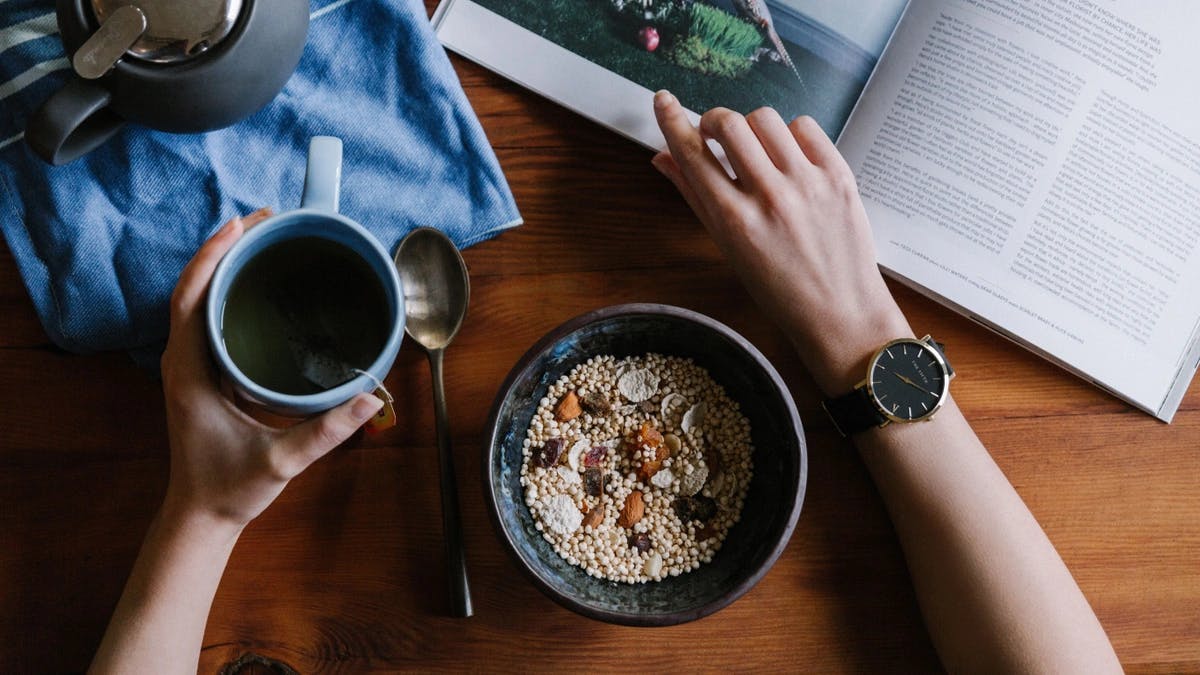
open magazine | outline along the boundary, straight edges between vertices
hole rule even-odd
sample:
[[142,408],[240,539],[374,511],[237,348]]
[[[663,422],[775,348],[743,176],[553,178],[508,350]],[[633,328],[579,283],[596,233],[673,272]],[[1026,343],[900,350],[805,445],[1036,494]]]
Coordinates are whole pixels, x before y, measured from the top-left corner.
[[1125,0],[861,0],[849,4],[831,0],[442,0],[433,21],[445,46],[653,149],[665,145],[652,116],[653,91],[668,88],[693,112],[721,105],[745,112],[770,104],[786,118],[811,114],[837,142],[855,174],[873,225],[881,267],[892,276],[1161,419],[1170,422],[1196,370],[1200,356],[1200,171],[1200,79],[1195,76],[1200,17],[1187,2],[1145,3]]

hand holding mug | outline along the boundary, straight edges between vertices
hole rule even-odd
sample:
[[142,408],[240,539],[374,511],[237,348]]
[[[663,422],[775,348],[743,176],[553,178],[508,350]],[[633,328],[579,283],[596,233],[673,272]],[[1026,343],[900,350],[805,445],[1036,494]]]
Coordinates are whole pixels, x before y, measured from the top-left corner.
[[235,218],[220,229],[198,252],[182,273],[171,302],[171,332],[161,363],[171,455],[170,479],[164,511],[206,515],[240,528],[261,513],[280,493],[289,480],[346,439],[379,410],[383,401],[366,393],[359,394],[335,408],[288,429],[276,429],[257,422],[221,393],[219,375],[213,364],[205,328],[205,298],[215,266],[240,237],[245,229],[270,214],[261,212],[244,220]]

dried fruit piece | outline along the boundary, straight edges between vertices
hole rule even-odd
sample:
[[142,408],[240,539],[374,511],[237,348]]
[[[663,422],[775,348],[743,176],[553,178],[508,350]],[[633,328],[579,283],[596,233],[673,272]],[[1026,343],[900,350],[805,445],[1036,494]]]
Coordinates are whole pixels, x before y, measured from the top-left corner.
[[694,507],[694,499],[690,496],[679,496],[673,502],[673,508],[681,523],[686,524],[692,520],[692,515]]
[[594,417],[608,417],[612,412],[612,408],[606,397],[602,394],[598,392],[590,392],[579,399],[580,404],[583,410]]
[[658,448],[664,441],[664,437],[653,425],[650,421],[645,421],[639,430],[635,438],[635,444],[639,447],[646,447],[652,449]]
[[578,397],[574,391],[569,391],[560,401],[555,412],[555,419],[560,422],[568,421],[579,416],[582,412]]
[[717,503],[711,498],[703,496],[693,498],[695,502],[695,506],[692,514],[694,519],[706,522],[715,516],[717,512]]
[[649,535],[645,533],[634,533],[629,536],[629,543],[630,547],[635,549],[642,553],[647,552],[651,547],[651,541]]
[[658,375],[649,370],[642,368],[623,373],[618,380],[618,390],[627,400],[637,403],[650,399],[658,390],[660,379]]
[[584,483],[585,493],[590,496],[597,497],[603,493],[605,478],[604,473],[601,469],[593,467],[586,470],[584,474]]
[[667,468],[659,471],[652,476],[649,482],[654,486],[665,490],[671,487],[675,479],[675,477],[671,469]]
[[575,442],[567,453],[566,461],[568,466],[573,470],[578,471],[580,467],[580,460],[583,454],[589,449],[591,445],[588,439],[584,438]]
[[717,506],[715,500],[704,496],[691,496],[681,495],[674,500],[673,507],[681,522],[686,524],[694,520],[705,522],[717,514]]
[[721,452],[715,447],[710,447],[704,450],[704,456],[705,462],[709,469],[709,475],[713,477],[720,475],[723,469],[723,457]]
[[581,523],[581,527],[587,527],[596,528],[603,522],[604,516],[604,510],[598,506],[597,508],[591,509],[586,513]]
[[711,524],[706,524],[696,531],[696,541],[699,542],[707,540],[715,536],[717,533],[716,527]]
[[704,419],[708,408],[704,402],[700,402],[689,409],[683,416],[681,423],[681,429],[686,434],[690,434],[695,429],[703,425]]
[[633,490],[626,499],[617,522],[622,527],[627,528],[631,527],[641,520],[644,515],[644,503],[642,491]]
[[655,460],[652,460],[643,462],[637,473],[638,479],[643,482],[648,482],[661,470],[662,462]]
[[604,445],[594,445],[585,452],[582,459],[584,467],[593,467],[601,465],[607,456],[609,448]]
[[535,451],[533,459],[537,467],[547,468],[557,464],[563,450],[565,443],[562,438],[552,438],[547,440],[543,446]]

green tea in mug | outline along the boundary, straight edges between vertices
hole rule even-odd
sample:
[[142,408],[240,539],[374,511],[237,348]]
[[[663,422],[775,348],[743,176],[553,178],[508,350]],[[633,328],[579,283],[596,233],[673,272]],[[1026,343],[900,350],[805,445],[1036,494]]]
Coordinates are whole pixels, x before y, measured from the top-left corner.
[[348,381],[370,366],[385,347],[393,320],[384,288],[369,264],[350,248],[332,240],[311,236],[280,241],[263,249],[242,268],[231,285],[222,314],[221,331],[227,351],[238,368],[259,386],[280,393],[294,395],[316,394]]

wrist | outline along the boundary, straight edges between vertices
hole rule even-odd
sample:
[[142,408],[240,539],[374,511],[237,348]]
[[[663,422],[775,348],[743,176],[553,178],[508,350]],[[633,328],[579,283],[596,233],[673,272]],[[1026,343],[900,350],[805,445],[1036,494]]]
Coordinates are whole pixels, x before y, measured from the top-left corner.
[[827,397],[839,396],[849,392],[865,378],[869,359],[885,343],[896,338],[916,337],[899,307],[889,298],[876,309],[862,312],[841,322],[833,322],[813,340],[811,345],[797,344],[817,385]]
[[174,496],[169,492],[158,512],[158,519],[162,526],[187,534],[188,536],[214,543],[227,543],[231,546],[238,539],[246,524],[204,508],[198,507]]

